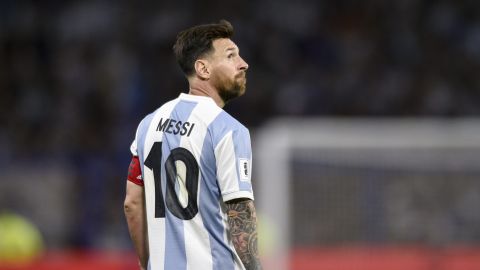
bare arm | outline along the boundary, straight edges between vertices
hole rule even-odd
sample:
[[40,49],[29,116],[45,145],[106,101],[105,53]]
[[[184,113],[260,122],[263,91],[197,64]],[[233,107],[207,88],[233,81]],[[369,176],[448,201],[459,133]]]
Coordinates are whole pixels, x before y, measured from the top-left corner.
[[253,201],[249,199],[239,199],[230,201],[226,202],[230,235],[234,246],[242,262],[247,270],[258,270],[262,269],[260,262],[258,253],[257,234],[257,226],[256,213]]
[[130,235],[138,257],[141,269],[147,269],[148,257],[149,257],[147,232],[146,225],[146,218],[144,198],[144,188],[129,181],[127,181],[126,194],[124,205],[124,211],[128,226]]

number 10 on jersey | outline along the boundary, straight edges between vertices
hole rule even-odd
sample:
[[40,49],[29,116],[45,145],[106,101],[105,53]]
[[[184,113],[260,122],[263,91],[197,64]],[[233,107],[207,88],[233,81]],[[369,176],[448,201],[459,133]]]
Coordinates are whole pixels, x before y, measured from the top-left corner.
[[[186,149],[181,147],[177,147],[171,151],[164,164],[162,164],[162,142],[155,142],[152,147],[144,163],[146,167],[153,171],[155,195],[155,218],[165,218],[165,204],[170,212],[179,219],[186,220],[192,219],[198,212],[197,198],[198,190],[198,184],[199,168],[198,163],[192,153]],[[184,207],[179,198],[175,188],[178,183],[178,190],[182,189],[187,191],[187,196],[188,204]],[[165,200],[162,191],[162,168],[165,170],[165,179],[163,181],[166,181]],[[185,173],[179,173],[177,166],[177,162],[182,162],[185,169]]]

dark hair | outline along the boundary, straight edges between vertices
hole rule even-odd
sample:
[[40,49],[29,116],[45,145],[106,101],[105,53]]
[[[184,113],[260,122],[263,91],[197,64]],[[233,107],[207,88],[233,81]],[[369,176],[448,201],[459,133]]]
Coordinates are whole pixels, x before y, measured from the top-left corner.
[[192,27],[182,31],[177,35],[176,42],[173,47],[173,49],[176,59],[182,70],[187,76],[193,74],[195,61],[201,56],[211,52],[213,49],[212,42],[217,39],[224,38],[231,38],[233,35],[233,26],[227,20],[220,20],[220,23],[205,24]]

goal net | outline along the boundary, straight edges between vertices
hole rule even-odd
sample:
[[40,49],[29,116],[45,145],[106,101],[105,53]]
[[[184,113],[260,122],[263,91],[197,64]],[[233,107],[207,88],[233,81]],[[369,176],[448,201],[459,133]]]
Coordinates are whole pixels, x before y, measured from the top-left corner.
[[305,248],[324,248],[354,246],[415,246],[439,248],[462,245],[480,246],[480,133],[480,121],[475,119],[442,120],[438,119],[306,119],[284,118],[275,120],[255,131],[253,139],[255,167],[254,178],[256,201],[260,223],[260,245],[266,257],[276,258],[269,263],[272,269],[288,269],[294,250]]

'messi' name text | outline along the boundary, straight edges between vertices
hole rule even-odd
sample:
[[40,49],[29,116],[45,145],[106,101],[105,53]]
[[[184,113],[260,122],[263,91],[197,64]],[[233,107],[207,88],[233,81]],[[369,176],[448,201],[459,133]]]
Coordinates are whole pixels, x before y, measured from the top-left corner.
[[167,133],[176,135],[178,134],[182,136],[190,136],[191,133],[195,125],[195,123],[191,123],[187,121],[184,122],[168,118],[166,119],[161,118],[157,127],[156,131],[161,131]]

